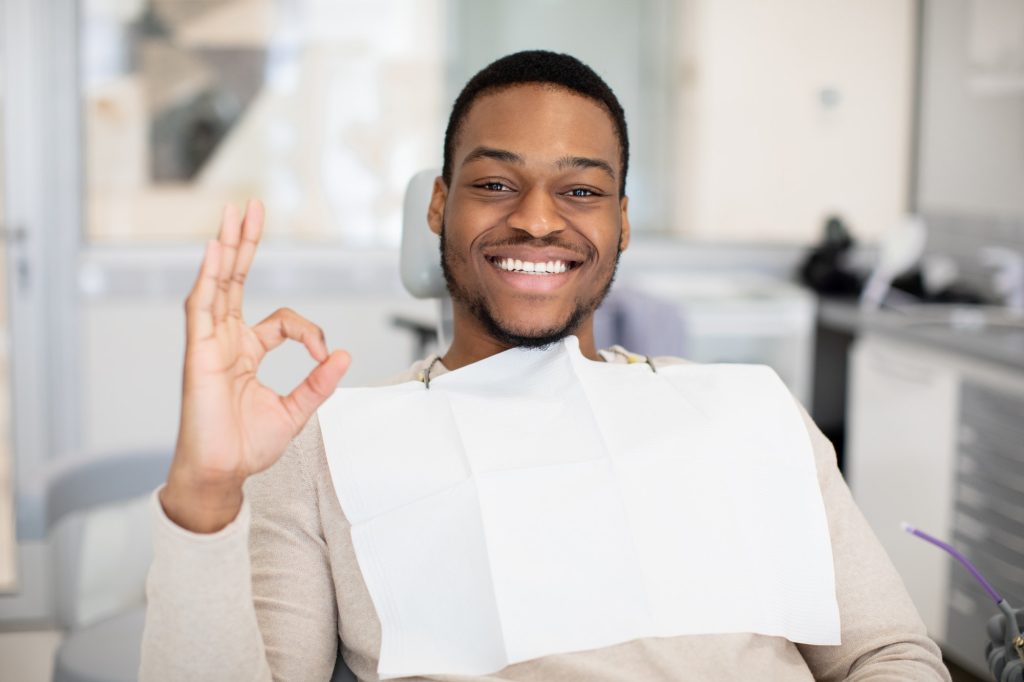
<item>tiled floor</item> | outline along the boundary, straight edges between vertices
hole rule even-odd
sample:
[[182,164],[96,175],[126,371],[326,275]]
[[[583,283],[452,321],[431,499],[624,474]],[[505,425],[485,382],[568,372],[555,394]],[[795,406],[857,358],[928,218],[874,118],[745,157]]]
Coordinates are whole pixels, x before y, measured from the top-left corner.
[[0,678],[5,682],[50,682],[53,674],[53,658],[60,640],[60,631],[30,631],[28,632],[0,632]]

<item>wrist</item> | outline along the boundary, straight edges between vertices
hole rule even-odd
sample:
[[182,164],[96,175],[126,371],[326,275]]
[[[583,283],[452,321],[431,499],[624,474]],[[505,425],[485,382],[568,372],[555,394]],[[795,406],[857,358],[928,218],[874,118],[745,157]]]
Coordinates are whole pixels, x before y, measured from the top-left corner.
[[243,498],[241,481],[219,482],[215,483],[199,481],[172,469],[168,476],[167,483],[158,495],[165,514],[172,522],[188,531],[198,533],[214,533],[224,528],[236,518],[241,507]]

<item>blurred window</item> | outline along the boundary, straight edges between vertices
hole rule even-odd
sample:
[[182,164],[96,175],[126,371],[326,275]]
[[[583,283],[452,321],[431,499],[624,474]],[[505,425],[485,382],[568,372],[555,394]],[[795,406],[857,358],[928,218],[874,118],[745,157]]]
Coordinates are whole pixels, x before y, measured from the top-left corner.
[[444,0],[84,0],[81,12],[86,204],[85,236],[91,243],[179,241],[210,237],[223,202],[259,197],[268,205],[268,237],[295,242],[325,242],[372,246],[398,245],[404,185],[417,170],[440,164],[444,114]]

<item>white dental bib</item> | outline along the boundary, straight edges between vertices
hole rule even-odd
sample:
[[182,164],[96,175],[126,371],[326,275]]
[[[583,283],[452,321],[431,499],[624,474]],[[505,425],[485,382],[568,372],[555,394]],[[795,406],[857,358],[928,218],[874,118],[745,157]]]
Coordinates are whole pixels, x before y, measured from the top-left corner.
[[574,336],[544,351],[514,349],[432,379],[379,388],[340,389],[320,408],[319,417],[333,483],[350,526],[357,559],[382,627],[379,673],[382,678],[443,673],[481,675],[546,655],[604,647],[640,638],[713,633],[753,632],[810,644],[839,645],[839,618],[828,529],[809,438],[794,400],[768,367],[732,365],[673,365],[652,372],[647,364],[596,363],[583,357]]

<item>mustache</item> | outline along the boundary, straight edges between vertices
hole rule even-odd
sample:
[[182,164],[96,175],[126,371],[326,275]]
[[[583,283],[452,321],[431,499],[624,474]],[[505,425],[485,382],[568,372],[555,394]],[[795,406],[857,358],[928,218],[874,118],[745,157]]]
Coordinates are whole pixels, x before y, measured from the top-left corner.
[[570,251],[578,255],[583,259],[589,258],[592,250],[585,245],[564,240],[559,234],[552,234],[541,237],[534,237],[525,234],[520,236],[512,236],[492,242],[488,242],[485,246],[489,248],[523,246],[529,246],[538,248],[547,247],[555,247]]

